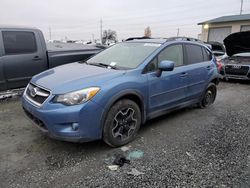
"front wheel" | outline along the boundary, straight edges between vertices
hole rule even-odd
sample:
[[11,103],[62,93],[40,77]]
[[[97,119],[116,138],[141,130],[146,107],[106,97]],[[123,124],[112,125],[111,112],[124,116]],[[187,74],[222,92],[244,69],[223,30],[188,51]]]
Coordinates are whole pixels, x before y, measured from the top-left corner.
[[214,83],[210,83],[207,88],[205,94],[202,99],[200,103],[199,102],[199,106],[202,108],[205,108],[209,106],[214,103],[217,93],[217,89],[215,84]]
[[138,132],[141,124],[141,113],[140,109],[136,103],[132,101],[127,99],[123,99],[115,103],[110,109],[107,115],[104,126],[103,131],[103,138],[104,142],[113,147],[116,147],[124,145],[128,143],[134,139]]

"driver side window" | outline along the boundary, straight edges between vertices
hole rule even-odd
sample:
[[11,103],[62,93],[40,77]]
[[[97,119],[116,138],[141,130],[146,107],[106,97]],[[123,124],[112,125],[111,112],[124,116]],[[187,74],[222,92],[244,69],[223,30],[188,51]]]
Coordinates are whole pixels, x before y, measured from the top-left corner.
[[157,70],[158,68],[158,63],[157,56],[147,65],[146,72],[153,72]]
[[183,48],[181,44],[177,44],[179,45],[173,45],[166,48],[162,51],[147,65],[146,72],[152,72],[157,70],[158,69],[158,65],[161,61],[165,60],[169,60],[174,62],[175,63],[175,67],[182,66],[183,64]]
[[169,60],[174,62],[175,63],[175,67],[182,66],[183,64],[183,49],[182,45],[178,44],[180,45],[173,45],[168,47],[161,52],[159,53],[158,58],[158,62],[160,62],[164,60]]

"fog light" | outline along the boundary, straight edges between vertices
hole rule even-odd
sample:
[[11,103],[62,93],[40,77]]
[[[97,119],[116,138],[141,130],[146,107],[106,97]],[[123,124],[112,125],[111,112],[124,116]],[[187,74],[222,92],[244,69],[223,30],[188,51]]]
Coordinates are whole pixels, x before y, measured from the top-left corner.
[[77,123],[72,123],[72,130],[77,131],[79,127],[79,124]]

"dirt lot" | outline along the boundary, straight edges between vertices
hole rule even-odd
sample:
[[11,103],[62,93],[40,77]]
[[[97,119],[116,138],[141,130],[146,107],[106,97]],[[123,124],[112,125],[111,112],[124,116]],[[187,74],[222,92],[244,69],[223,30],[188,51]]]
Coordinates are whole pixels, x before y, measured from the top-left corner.
[[[125,148],[111,149],[100,141],[82,144],[78,144],[56,141],[46,137],[24,117],[19,99],[11,100],[0,103],[0,187],[126,187],[161,187],[165,186],[174,187],[241,187],[250,187],[250,83],[226,83],[222,82],[219,86],[218,96],[214,105],[206,109],[190,108],[184,109],[150,121],[142,128],[136,140]],[[107,166],[112,164],[114,158],[118,153],[131,158],[131,164],[126,164],[115,171],[111,171]]]

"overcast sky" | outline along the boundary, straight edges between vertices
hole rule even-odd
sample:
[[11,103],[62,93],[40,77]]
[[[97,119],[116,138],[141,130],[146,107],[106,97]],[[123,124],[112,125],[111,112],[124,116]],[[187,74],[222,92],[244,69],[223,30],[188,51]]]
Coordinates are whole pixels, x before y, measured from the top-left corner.
[[[197,34],[201,32],[201,26],[197,26],[197,23],[210,19],[226,15],[239,14],[240,10],[240,0],[151,0],[39,0],[0,0],[0,24],[7,25],[17,25],[37,27],[43,31],[46,38],[49,39],[49,27],[51,27],[52,39],[61,39],[66,37],[69,39],[81,39],[85,40],[92,39],[92,35],[96,38],[100,38],[100,17],[103,21],[103,29],[111,29],[116,31],[119,39],[123,39],[133,36],[143,36],[144,28],[150,25],[153,37],[165,37],[176,36],[177,32],[177,28],[180,28],[180,35],[185,36],[197,37]],[[250,0],[244,0],[243,13],[250,13]]]

